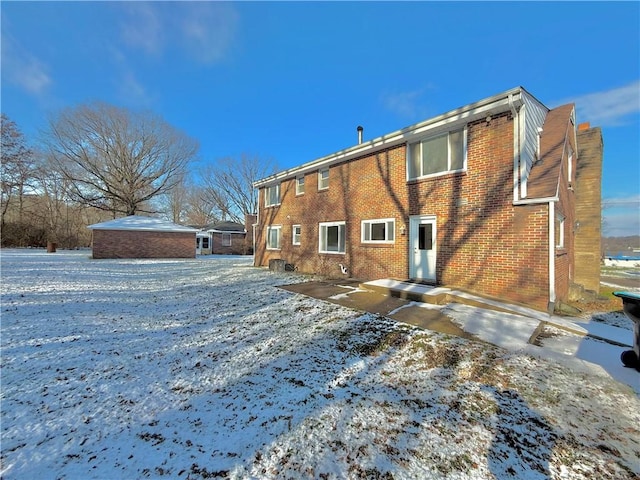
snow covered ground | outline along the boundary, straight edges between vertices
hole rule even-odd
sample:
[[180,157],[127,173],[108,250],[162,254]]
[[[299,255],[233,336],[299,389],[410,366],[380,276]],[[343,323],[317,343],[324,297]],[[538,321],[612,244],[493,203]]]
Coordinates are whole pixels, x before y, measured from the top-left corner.
[[[1,250],[1,475],[3,479],[172,478],[355,478],[542,479],[636,478],[640,473],[640,399],[629,386],[612,379],[607,373],[574,367],[573,363],[430,332],[279,289],[276,285],[305,281],[305,276],[273,273],[250,266],[250,258],[209,256],[190,260],[91,260],[87,251],[47,253],[36,250]],[[456,320],[464,321],[465,309],[455,307]]]

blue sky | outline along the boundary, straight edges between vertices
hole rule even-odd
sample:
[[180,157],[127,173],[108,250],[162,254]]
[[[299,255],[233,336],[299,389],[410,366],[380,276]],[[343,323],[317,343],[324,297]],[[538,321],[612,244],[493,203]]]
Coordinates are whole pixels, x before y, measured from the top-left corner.
[[603,128],[605,146],[603,192],[606,235],[640,234],[640,2],[393,2],[156,2],[2,2],[1,108],[35,144],[51,113],[88,101],[99,100],[134,109],[149,109],[200,141],[200,165],[244,153],[275,161],[280,168],[292,167],[356,144],[356,125],[363,125],[365,141],[520,85],[549,107],[576,101],[578,121]]

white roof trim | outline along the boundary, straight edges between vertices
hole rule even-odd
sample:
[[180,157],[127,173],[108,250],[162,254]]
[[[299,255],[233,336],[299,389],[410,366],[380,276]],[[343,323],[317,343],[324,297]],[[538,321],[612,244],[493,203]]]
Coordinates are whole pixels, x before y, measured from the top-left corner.
[[279,182],[283,180],[313,171],[385,148],[416,140],[440,129],[444,131],[446,126],[470,122],[487,115],[500,113],[504,111],[510,110],[510,96],[512,96],[514,105],[518,108],[523,104],[522,92],[526,92],[521,86],[469,105],[452,110],[446,113],[358,145],[342,150],[291,169],[286,170],[252,183],[254,188],[258,188]]
[[197,229],[176,224],[157,218],[141,216],[129,216],[101,223],[90,225],[87,228],[94,230],[117,230],[140,231],[173,232],[190,233],[197,233]]

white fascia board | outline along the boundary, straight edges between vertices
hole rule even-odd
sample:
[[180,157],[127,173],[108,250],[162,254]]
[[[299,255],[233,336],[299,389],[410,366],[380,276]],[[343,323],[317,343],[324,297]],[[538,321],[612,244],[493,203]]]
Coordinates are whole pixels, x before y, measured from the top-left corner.
[[510,101],[511,95],[517,108],[523,104],[521,97],[523,91],[522,87],[517,87],[506,92],[454,110],[438,116],[358,145],[342,150],[291,169],[286,170],[252,183],[254,188],[258,188],[280,182],[286,179],[293,178],[298,175],[304,174],[382,149],[417,140],[430,134],[437,133],[439,129],[443,131],[456,124],[466,123],[489,115],[501,113],[511,108]]
[[246,231],[231,231],[225,230],[211,229],[207,231],[210,233],[219,233],[238,234],[242,234],[242,235],[246,234]]

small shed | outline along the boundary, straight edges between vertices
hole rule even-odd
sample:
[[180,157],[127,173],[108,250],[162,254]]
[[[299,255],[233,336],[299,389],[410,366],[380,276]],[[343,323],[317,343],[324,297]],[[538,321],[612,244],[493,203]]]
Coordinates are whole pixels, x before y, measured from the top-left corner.
[[141,216],[128,216],[122,218],[88,226],[92,231],[92,247],[94,259],[117,258],[196,258],[196,237],[197,229],[176,224],[157,218]]
[[197,234],[198,240],[197,253],[205,255],[208,254],[224,254],[241,255],[249,253],[246,240],[247,233],[244,225],[234,222],[228,221],[224,221],[206,226]]

